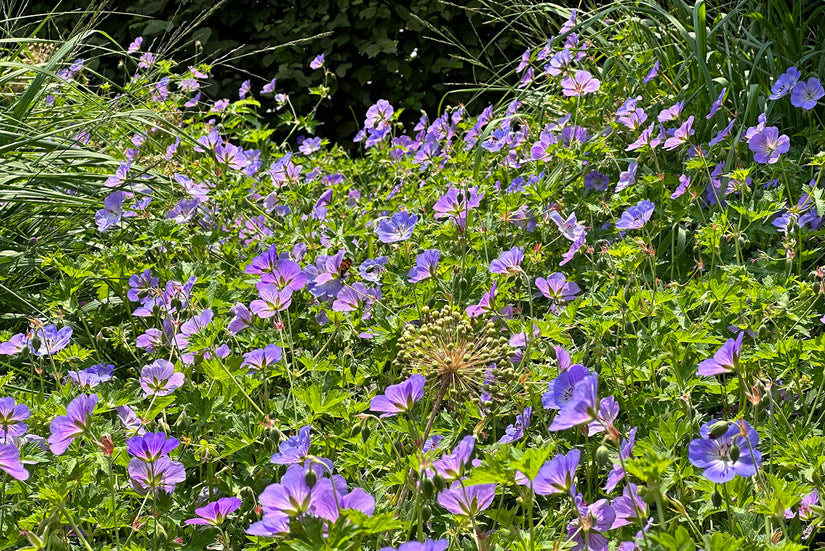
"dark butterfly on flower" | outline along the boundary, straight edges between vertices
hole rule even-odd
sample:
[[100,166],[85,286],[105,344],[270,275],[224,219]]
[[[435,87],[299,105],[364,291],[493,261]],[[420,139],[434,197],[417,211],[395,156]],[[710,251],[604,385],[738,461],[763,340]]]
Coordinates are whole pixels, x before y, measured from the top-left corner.
[[352,264],[352,260],[349,258],[344,258],[341,263],[339,269],[339,276],[342,280],[344,278]]

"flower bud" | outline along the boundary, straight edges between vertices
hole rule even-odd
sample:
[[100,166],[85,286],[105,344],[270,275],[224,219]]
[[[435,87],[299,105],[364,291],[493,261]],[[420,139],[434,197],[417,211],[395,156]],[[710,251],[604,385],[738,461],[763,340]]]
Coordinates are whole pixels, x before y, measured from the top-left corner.
[[433,480],[429,477],[425,476],[421,481],[421,488],[422,494],[425,499],[431,499],[433,495],[435,487]]
[[713,439],[720,437],[726,433],[730,425],[727,421],[718,421],[711,426],[709,430],[710,437]]
[[441,474],[437,472],[432,478],[433,483],[436,490],[439,491],[443,490],[446,486],[446,482],[444,478]]
[[603,444],[597,448],[595,457],[597,464],[603,466],[608,465],[610,460],[609,449]]
[[371,432],[369,427],[366,423],[361,429],[360,433],[362,442],[366,443],[368,440],[370,436]]
[[314,486],[317,481],[317,474],[314,469],[311,467],[306,470],[305,477],[305,482],[310,488],[314,487]]
[[717,488],[715,488],[711,496],[711,500],[714,507],[720,507],[722,503],[723,499],[721,494],[720,493]]
[[431,516],[431,508],[429,504],[424,504],[421,510],[421,514],[423,522],[427,523]]
[[735,462],[739,459],[740,455],[740,448],[736,445],[734,444],[731,448],[729,452],[729,456],[732,461]]

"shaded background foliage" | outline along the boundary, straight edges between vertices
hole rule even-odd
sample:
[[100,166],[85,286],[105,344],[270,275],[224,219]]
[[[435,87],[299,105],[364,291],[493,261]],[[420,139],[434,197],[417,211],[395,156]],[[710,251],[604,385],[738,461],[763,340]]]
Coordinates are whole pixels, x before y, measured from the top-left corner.
[[[216,64],[208,94],[214,99],[235,98],[242,81],[251,78],[256,95],[265,82],[274,77],[278,79],[277,91],[289,93],[299,114],[310,108],[315,98],[297,92],[321,84],[321,72],[309,70],[308,63],[317,54],[326,53],[326,65],[336,76],[330,83],[333,100],[320,106],[316,118],[325,122],[316,133],[349,144],[368,106],[382,98],[407,111],[406,120],[417,120],[421,108],[433,115],[448,89],[471,88],[490,80],[493,73],[520,56],[523,49],[518,34],[504,33],[506,22],[489,23],[483,13],[490,4],[476,0],[465,0],[457,4],[434,0],[415,0],[403,3],[385,0],[236,0],[215,4],[214,0],[158,0],[152,1],[108,3],[97,27],[122,44],[144,35],[144,50],[172,44],[171,57],[180,63],[204,60],[222,60]],[[57,32],[67,33],[82,17],[76,12],[55,18],[56,25],[39,31],[54,38]],[[55,10],[54,2],[35,0],[24,8],[29,15]],[[88,0],[65,0],[58,5],[58,11],[89,10]],[[205,20],[182,40],[171,40],[179,30],[192,25],[205,13]],[[100,68],[107,77],[126,78],[121,68],[110,66]],[[470,101],[475,95],[470,91],[450,97],[450,104]],[[271,98],[261,98],[264,109],[275,106]],[[496,100],[495,94],[487,93],[484,101]]]

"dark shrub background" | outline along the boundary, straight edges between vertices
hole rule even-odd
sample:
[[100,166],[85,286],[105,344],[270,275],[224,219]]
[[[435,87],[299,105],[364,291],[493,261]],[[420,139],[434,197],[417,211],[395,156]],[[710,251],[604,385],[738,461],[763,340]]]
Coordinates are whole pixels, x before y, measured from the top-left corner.
[[[235,98],[242,81],[251,78],[254,91],[267,109],[272,101],[257,94],[265,82],[277,76],[277,91],[289,93],[299,114],[307,112],[318,98],[304,93],[307,87],[321,84],[322,72],[309,70],[308,64],[316,54],[326,53],[326,65],[336,76],[330,82],[333,98],[319,109],[317,119],[325,122],[316,132],[344,144],[350,143],[369,105],[380,99],[387,99],[397,108],[406,109],[406,120],[417,120],[421,108],[433,116],[446,92],[489,81],[491,74],[519,57],[524,48],[512,31],[498,35],[505,27],[503,23],[491,23],[480,11],[490,4],[472,0],[454,4],[431,0],[394,1],[380,0],[232,0],[218,5],[212,0],[144,0],[112,3],[104,8],[110,12],[94,24],[124,46],[138,36],[144,36],[143,50],[156,51],[169,44],[169,52],[163,52],[182,64],[225,58],[215,69],[207,93],[212,99]],[[41,33],[57,39],[55,28],[70,29],[83,21],[79,14],[58,15],[57,24],[44,27]],[[54,3],[35,0],[25,7],[27,14],[44,13],[54,9]],[[62,12],[88,9],[88,1],[66,0],[57,9]],[[113,66],[94,67],[111,78],[124,79],[123,70]],[[449,96],[447,103],[470,102],[476,94],[467,92]],[[488,92],[478,99],[473,111],[500,97]],[[277,47],[294,41],[302,42],[284,47]],[[466,60],[480,59],[481,65]],[[212,10],[202,21],[198,17]],[[195,41],[203,46],[196,51]]]

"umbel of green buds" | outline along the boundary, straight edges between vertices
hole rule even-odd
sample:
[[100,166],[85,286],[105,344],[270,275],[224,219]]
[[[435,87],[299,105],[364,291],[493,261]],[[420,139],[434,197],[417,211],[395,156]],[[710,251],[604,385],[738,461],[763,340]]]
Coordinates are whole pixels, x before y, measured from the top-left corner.
[[[496,391],[518,379],[509,360],[513,352],[507,336],[503,335],[500,327],[495,321],[478,318],[471,318],[462,310],[447,305],[439,309],[422,308],[420,326],[407,325],[398,341],[399,352],[396,361],[401,367],[422,375],[437,388],[449,389],[458,398],[477,397],[484,391],[489,392],[494,399],[499,398]],[[494,379],[488,375],[494,366]]]

